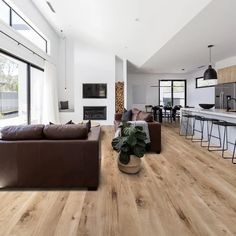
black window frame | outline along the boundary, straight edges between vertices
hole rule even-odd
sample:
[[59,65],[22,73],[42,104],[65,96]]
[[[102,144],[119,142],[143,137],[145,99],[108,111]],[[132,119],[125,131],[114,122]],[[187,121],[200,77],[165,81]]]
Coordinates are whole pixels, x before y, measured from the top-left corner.
[[[36,33],[45,41],[45,51],[47,55],[48,53],[48,42],[34,27],[30,24],[18,13],[7,3],[3,0],[0,0],[1,1],[6,5],[9,7],[9,26],[13,28],[12,25],[12,12],[13,12],[23,20],[27,25],[28,26]],[[37,44],[36,46],[38,47]]]
[[173,107],[174,98],[173,95],[174,94],[173,89],[174,86],[173,85],[174,82],[184,82],[185,90],[184,88],[185,102],[185,107],[187,104],[187,80],[179,80],[167,79],[165,80],[159,80],[159,106],[160,104],[160,99],[161,101],[160,95],[160,91],[161,87],[165,87],[163,86],[161,86],[161,82],[165,81],[163,82],[170,81],[171,83],[171,103]]
[[34,68],[39,70],[43,72],[44,72],[44,69],[28,61],[23,59],[23,58],[17,56],[5,50],[0,48],[0,53],[5,55],[9,57],[11,57],[22,62],[26,64],[27,71],[26,80],[27,102],[27,124],[31,124],[31,68]]
[[201,77],[197,77],[195,80],[195,88],[198,89],[204,88],[215,87],[217,84],[214,85],[202,86],[199,87],[197,82],[198,82],[199,79],[203,79],[204,78],[202,75]]

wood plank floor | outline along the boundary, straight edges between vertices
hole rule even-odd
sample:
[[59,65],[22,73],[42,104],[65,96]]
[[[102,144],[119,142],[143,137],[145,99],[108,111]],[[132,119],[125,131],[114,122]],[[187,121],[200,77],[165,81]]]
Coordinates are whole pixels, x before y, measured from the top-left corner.
[[48,236],[55,235],[68,236],[73,235],[90,236],[149,236],[168,235],[173,236],[196,235],[236,235],[236,165],[231,164],[230,160],[223,160],[217,153],[210,153],[196,143],[186,140],[178,135],[177,128],[164,126],[162,130],[162,137],[163,150],[161,154],[147,154],[143,161],[142,171],[137,175],[127,175],[118,171],[116,163],[117,155],[111,148],[110,144],[114,134],[111,125],[102,128],[102,150],[101,183],[97,192],[89,192],[85,190],[73,191],[0,191],[0,236],[15,235],[20,236],[37,235]]

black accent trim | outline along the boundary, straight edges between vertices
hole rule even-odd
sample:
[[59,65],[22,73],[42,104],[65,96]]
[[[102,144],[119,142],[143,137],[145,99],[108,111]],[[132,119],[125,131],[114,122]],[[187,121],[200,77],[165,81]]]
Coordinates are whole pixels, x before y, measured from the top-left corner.
[[29,64],[33,67],[44,72],[44,69],[26,60],[11,53],[1,48],[0,49],[0,53],[2,53],[13,58],[18,60],[27,64]]
[[13,8],[9,7],[9,24],[12,28],[12,9]]
[[9,17],[9,24],[12,28],[12,11],[22,19],[28,26],[42,38],[45,42],[45,48],[46,46],[45,51],[47,54],[48,50],[48,44],[46,39],[33,27],[20,15],[7,3],[3,0],[1,1],[10,8]]
[[27,123],[30,124],[31,122],[31,87],[30,89],[31,85],[30,87],[31,83],[31,64],[27,64]]

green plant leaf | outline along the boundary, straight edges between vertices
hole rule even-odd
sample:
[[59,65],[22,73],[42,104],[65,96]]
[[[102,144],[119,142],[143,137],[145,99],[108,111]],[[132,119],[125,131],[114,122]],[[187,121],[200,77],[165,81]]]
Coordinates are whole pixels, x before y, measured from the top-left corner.
[[119,151],[121,147],[122,143],[121,140],[123,139],[120,137],[116,137],[118,138],[114,138],[112,141],[112,146],[114,150]]
[[140,158],[143,157],[146,151],[145,148],[139,146],[135,146],[133,150],[135,155]]
[[146,147],[146,143],[142,141],[138,140],[136,145],[144,148]]
[[119,159],[122,164],[126,164],[125,165],[129,163],[130,159],[130,155],[126,152],[120,152]]
[[137,132],[136,134],[136,138],[140,140],[146,140],[146,133],[142,132]]
[[127,137],[127,141],[128,145],[131,145],[129,146],[134,147],[137,143],[137,139],[134,134],[132,134]]

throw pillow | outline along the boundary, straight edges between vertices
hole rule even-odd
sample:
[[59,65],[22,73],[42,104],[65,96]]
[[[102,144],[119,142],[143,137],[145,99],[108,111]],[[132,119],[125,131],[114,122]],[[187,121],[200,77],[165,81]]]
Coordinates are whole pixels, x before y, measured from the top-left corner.
[[67,101],[60,101],[60,109],[63,110],[70,108],[69,107],[69,102]]
[[91,130],[91,120],[87,121],[89,122],[86,122],[86,126],[89,133]]
[[136,121],[139,113],[142,111],[138,110],[140,109],[134,108],[132,110],[132,121]]
[[149,113],[141,111],[138,115],[137,118],[137,120],[142,120],[148,122],[153,122],[153,115]]
[[124,112],[121,119],[122,122],[126,122],[131,121],[132,117],[132,110],[128,110],[130,111],[124,111]]
[[[76,124],[71,120],[69,121],[66,123],[65,122],[66,126],[68,124]],[[49,125],[55,125],[55,123],[51,122],[49,122]]]

